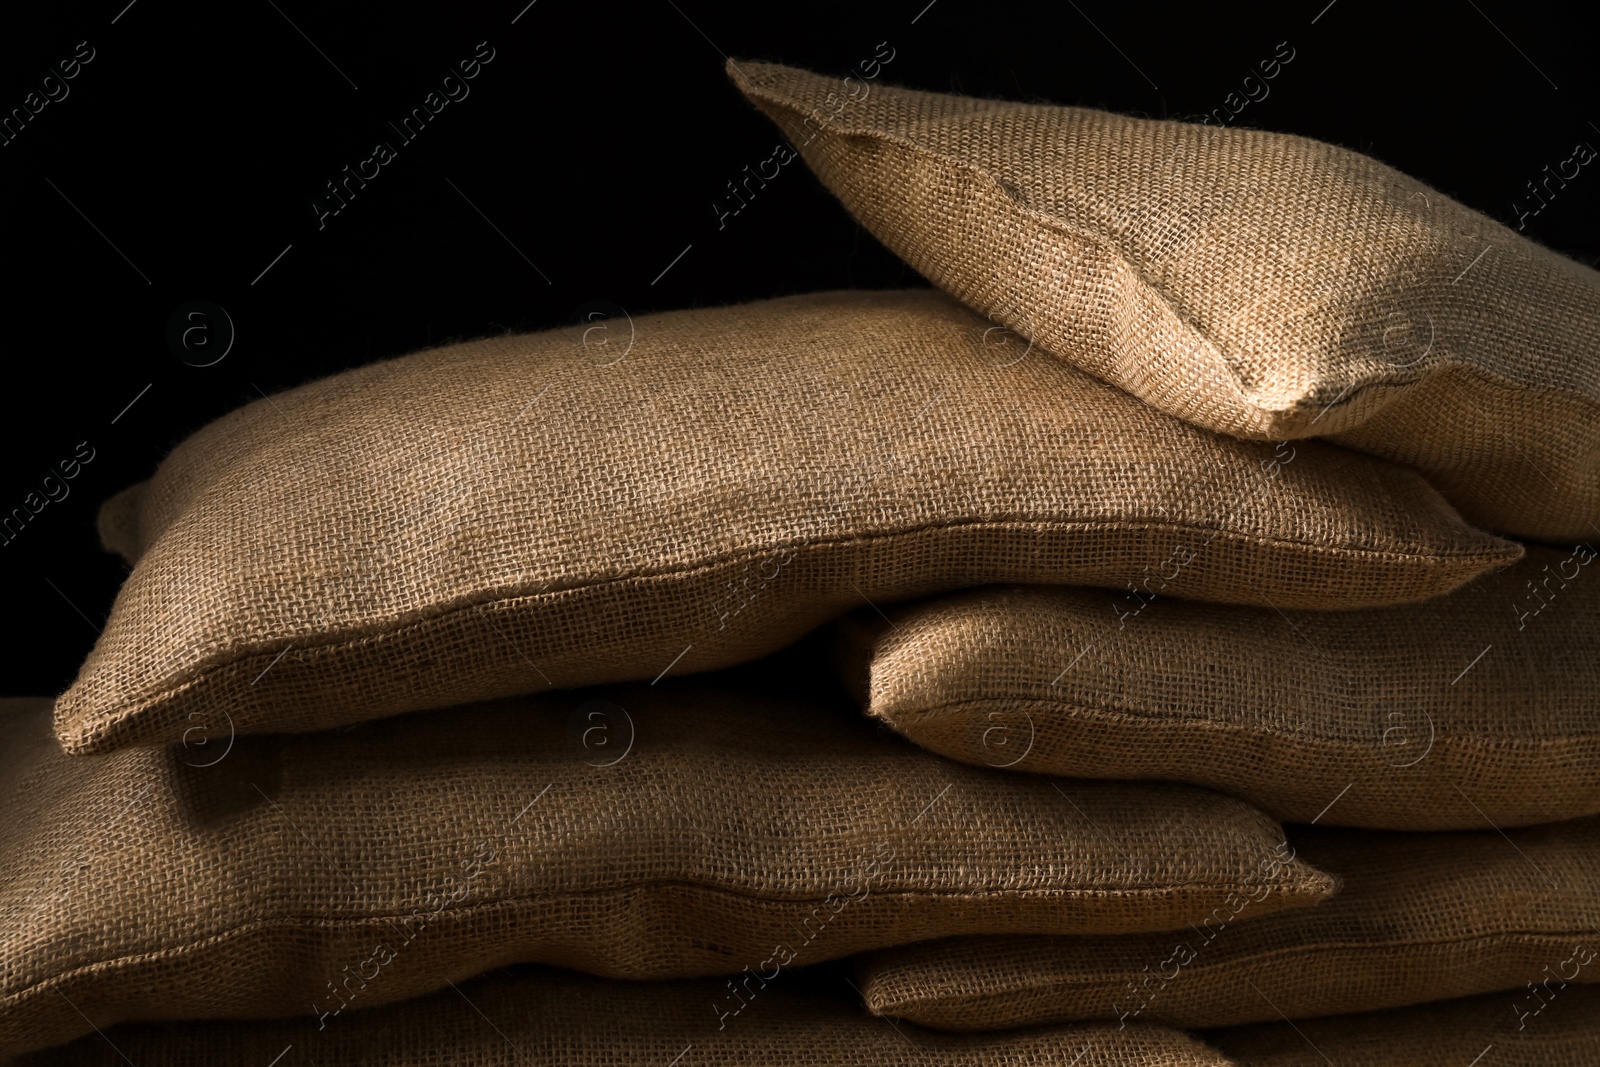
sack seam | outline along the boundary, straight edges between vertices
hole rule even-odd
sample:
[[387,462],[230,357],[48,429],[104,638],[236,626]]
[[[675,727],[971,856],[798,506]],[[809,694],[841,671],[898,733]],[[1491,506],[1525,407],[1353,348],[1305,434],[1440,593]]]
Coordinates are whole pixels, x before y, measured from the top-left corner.
[[[1591,934],[1592,929],[1575,932],[1508,931],[1465,939],[1415,939],[1368,942],[1347,942],[1325,941],[1246,953],[1216,962],[1186,965],[1181,973],[1198,972],[1215,975],[1218,971],[1274,963],[1300,955],[1323,953],[1350,953],[1361,954],[1398,949],[1453,948],[1469,949],[1513,944],[1554,945]],[[921,998],[906,996],[891,1002],[873,999],[869,990],[868,999],[875,1014],[892,1014],[891,1007],[935,1005],[944,1009],[973,1007],[1025,993],[1077,992],[1126,981],[1142,971],[1097,972],[1081,977],[1058,978],[1044,981],[1024,980],[997,991],[968,996]],[[904,974],[904,964],[898,968]]]
[[[0,994],[0,1010],[45,989],[82,975],[111,972],[130,964],[185,957],[249,932],[355,930],[379,924],[388,924],[416,917],[411,913],[393,912],[345,919],[304,916],[281,916],[238,923],[184,944],[98,960],[38,979],[9,993]],[[443,919],[469,919],[481,913],[519,910],[588,900],[597,895],[611,895],[666,888],[681,888],[710,898],[729,897],[775,906],[774,911],[826,903],[837,894],[818,897],[780,898],[679,880],[660,880],[600,888],[580,894],[565,894],[542,897],[509,897],[426,914],[430,923]],[[943,900],[1063,900],[1085,897],[1101,899],[1171,897],[1194,891],[1216,892],[1243,888],[1240,883],[1193,883],[1128,887],[1067,887],[1052,889],[931,890],[890,889],[877,892],[897,897],[933,897]],[[1327,895],[1299,882],[1274,885],[1274,891],[1319,899]]]
[[[844,535],[738,549],[707,561],[529,592],[493,591],[449,607],[435,609],[409,623],[377,622],[339,632],[289,636],[300,653],[326,657],[375,640],[394,641],[457,615],[514,608],[574,594],[588,593],[631,583],[690,577],[792,550],[821,546],[881,544],[942,529],[1011,530],[1035,533],[1114,532],[1170,533],[1174,536],[1213,533],[1211,540],[1267,548],[1293,548],[1321,556],[1360,557],[1361,562],[1416,562],[1441,564],[1505,562],[1504,554],[1483,550],[1421,553],[1320,543],[1295,539],[1243,533],[1200,525],[1118,520],[1111,522],[1057,522],[1034,520],[977,520],[931,523],[866,536]],[[224,671],[244,669],[276,657],[283,648],[213,654],[208,662],[188,669],[139,696],[122,701],[90,719],[90,729],[62,730],[63,710],[76,710],[71,687],[57,702],[58,734],[78,748],[100,738],[106,729]]]
[[[1361,742],[1355,737],[1346,738],[1295,730],[1248,726],[1215,719],[1172,715],[1142,708],[1086,705],[1036,696],[1010,695],[949,701],[893,712],[870,707],[870,714],[893,725],[897,715],[920,721],[955,718],[958,709],[994,704],[1006,705],[1029,704],[1033,710],[1068,708],[1085,713],[1083,717],[1143,726],[1188,726],[1251,737],[1285,738],[1347,749],[1353,753],[1369,753],[1381,749],[1381,745]],[[1437,735],[1435,743],[1476,750],[1489,750],[1520,747],[1555,747],[1571,743],[1582,744],[1600,740],[1600,730],[1579,730],[1562,736],[1547,738],[1503,738],[1487,739],[1466,735]]]

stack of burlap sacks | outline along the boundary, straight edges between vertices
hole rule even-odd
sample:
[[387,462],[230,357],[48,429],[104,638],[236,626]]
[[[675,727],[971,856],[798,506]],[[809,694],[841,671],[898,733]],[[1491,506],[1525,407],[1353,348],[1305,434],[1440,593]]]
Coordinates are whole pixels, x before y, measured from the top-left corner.
[[1600,355],[1600,277],[1364,157],[1299,138],[920,93],[760,64],[729,64],[734,78],[866,227],[944,291],[831,293],[639,318],[598,357],[567,332],[490,338],[361,368],[243,407],[182,443],[152,477],[105,505],[102,538],[134,564],[99,642],[63,697],[5,704],[0,749],[0,1052],[44,1064],[990,1064],[1596,1064],[1600,1055],[1600,715]]

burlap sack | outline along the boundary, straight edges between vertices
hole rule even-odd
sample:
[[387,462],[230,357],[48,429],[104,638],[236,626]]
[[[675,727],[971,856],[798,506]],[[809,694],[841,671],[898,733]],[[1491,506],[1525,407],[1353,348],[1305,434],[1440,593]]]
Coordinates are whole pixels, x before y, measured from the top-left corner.
[[1568,985],[1553,981],[1532,992],[1525,990],[1365,1014],[1244,1026],[1204,1034],[1208,1042],[1228,1053],[1242,1067],[1325,1067],[1328,1063],[1374,1067],[1589,1067],[1600,1064],[1600,988]]
[[87,663],[58,706],[58,737],[75,753],[178,739],[223,707],[239,732],[318,729],[410,710],[548,689],[700,671],[758,657],[853,607],[993,581],[1137,584],[1144,594],[1337,609],[1427,599],[1519,556],[1520,548],[1469,528],[1415,473],[1326,446],[1246,444],[1192,428],[1061,364],[985,340],[986,323],[939,293],[823,293],[734,308],[671,313],[636,319],[627,355],[597,367],[568,332],[503,337],[434,350],[348,372],[242,408],[180,444],[139,497],[118,500],[113,539],[135,530],[143,550]]
[[875,952],[860,961],[859,982],[872,1011],[950,1030],[996,1029],[1046,1021],[1111,1019],[1199,1027],[1376,1010],[1524,986],[1554,973],[1574,984],[1600,982],[1600,818],[1507,831],[1418,834],[1308,828],[1290,836],[1300,858],[1339,875],[1345,882],[1338,896],[1315,908],[1242,922],[1227,909],[1180,932],[1139,936],[959,938]]
[[[722,981],[623,984],[533,968],[517,968],[404,1004],[319,1021],[305,1014],[291,1021],[124,1025],[22,1061],[17,1067],[218,1067],[225,1064],[253,1067],[588,1067],[1025,1067],[1070,1063],[1082,1067],[1226,1067],[1230,1060],[1181,1032],[1149,1026],[1078,1025],[982,1037],[931,1033],[911,1027],[892,1028],[839,997],[802,988],[788,975],[732,993]],[[725,1005],[743,1005],[738,1015],[728,1015]]]
[[875,728],[851,708],[669,680],[659,684],[517,699],[386,720],[320,735],[212,736],[203,746],[130,748],[92,759],[67,756],[53,742],[43,701],[7,716],[0,742],[0,857],[0,1053],[41,1047],[125,1020],[265,1017],[361,1008],[442,988],[445,982],[516,962],[541,962],[624,978],[767,974],[880,946],[964,932],[1125,931],[1180,928],[1248,888],[1268,890],[1263,911],[1313,904],[1331,894],[1335,880],[1299,862],[1281,862],[1282,829],[1243,802],[1181,785],[1081,782],[992,773],[939,759]]
[[853,616],[839,625],[843,670],[875,715],[918,744],[958,760],[999,768],[1083,777],[1182,780],[1243,796],[1286,821],[1414,830],[1490,827],[1548,822],[1600,812],[1600,567],[1592,550],[1532,549],[1521,563],[1425,604],[1350,613],[1283,611],[1176,601],[1152,604],[1136,616],[1114,592],[1090,589],[999,586]]
[[1600,275],[1364,155],[1296,136],[1127,117],[1096,110],[976,99],[894,88],[870,79],[829,77],[772,64],[729,61],[728,70],[740,88],[780,126],[814,171],[866,228],[933,282],[1037,344],[1173,414],[1220,432],[1264,440],[1322,436],[1421,468],[1469,518],[1494,529],[1553,542],[1593,536],[1600,521]]

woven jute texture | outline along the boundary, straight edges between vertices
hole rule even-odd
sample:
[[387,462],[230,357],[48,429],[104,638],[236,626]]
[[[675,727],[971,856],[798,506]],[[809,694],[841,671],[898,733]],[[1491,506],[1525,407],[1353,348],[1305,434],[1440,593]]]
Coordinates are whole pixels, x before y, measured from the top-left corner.
[[838,625],[840,664],[873,714],[916,743],[956,759],[997,768],[1084,777],[1181,780],[1244,796],[1283,820],[1407,830],[1480,828],[1556,821],[1600,812],[1600,565],[1592,548],[1573,551],[1532,548],[1520,563],[1425,604],[1347,613],[1284,611],[1177,601],[1149,603],[1097,589],[1002,587],[964,592],[879,612],[861,611]]
[[1600,988],[1572,985],[1553,979],[1531,991],[1527,989],[1395,1010],[1309,1020],[1248,1025],[1204,1034],[1208,1043],[1228,1053],[1242,1067],[1325,1067],[1329,1064],[1374,1067],[1589,1067],[1600,1064]]
[[222,1067],[510,1067],[590,1065],[616,1067],[1024,1067],[1071,1063],[1081,1067],[1224,1067],[1232,1061],[1182,1032],[1151,1026],[1077,1025],[998,1035],[950,1035],[901,1026],[898,1033],[845,999],[796,986],[795,978],[781,974],[768,981],[752,979],[734,995],[721,980],[662,983],[611,982],[536,968],[515,968],[412,1002],[319,1020],[129,1024],[23,1060],[19,1067]]
[[988,582],[1045,582],[1142,587],[1202,599],[1322,609],[1424,600],[1518,557],[1521,548],[1470,528],[1416,473],[1333,447],[1247,443],[1193,428],[1069,367],[986,338],[988,324],[944,295],[926,291],[816,294],[739,307],[671,313],[634,320],[631,349],[601,366],[569,332],[500,337],[417,354],[332,377],[240,409],[180,444],[141,494],[118,498],[106,526],[113,544],[135,530],[142,551],[80,676],[58,703],[58,737],[73,752],[180,739],[200,719],[225,709],[239,733],[323,728],[411,710],[543,690],[708,670],[764,655],[853,607]]
[[765,973],[879,947],[966,932],[1175,930],[1252,886],[1270,890],[1263,911],[1315,904],[1336,889],[1336,880],[1302,863],[1280,863],[1281,828],[1244,802],[1183,785],[1090,782],[999,774],[943,760],[876,728],[852,708],[672,679],[658,684],[531,697],[399,717],[319,735],[265,735],[75,758],[58,750],[41,701],[10,715],[0,745],[0,857],[0,1052],[43,1046],[124,1020],[283,1016],[389,1002],[442,988],[446,982],[515,962],[548,963],[612,977],[656,978]]
[[1507,831],[1418,833],[1308,828],[1290,835],[1298,857],[1345,879],[1339,895],[1314,908],[1242,922],[1249,909],[1225,910],[1178,933],[1117,937],[958,938],[872,953],[859,964],[860,985],[872,1011],[950,1030],[994,1029],[1045,1021],[1109,1019],[1201,1027],[1376,1010],[1524,986],[1557,972],[1568,982],[1595,983],[1600,974],[1600,819],[1589,819]]
[[1422,468],[1470,519],[1525,537],[1562,541],[1593,535],[1600,518],[1600,275],[1364,155],[1292,135],[1127,117],[1096,110],[965,98],[824,76],[771,64],[730,61],[727,69],[741,89],[779,125],[810,166],[864,226],[926,277],[1027,339],[1171,413],[1221,432],[1265,440],[1321,436]]

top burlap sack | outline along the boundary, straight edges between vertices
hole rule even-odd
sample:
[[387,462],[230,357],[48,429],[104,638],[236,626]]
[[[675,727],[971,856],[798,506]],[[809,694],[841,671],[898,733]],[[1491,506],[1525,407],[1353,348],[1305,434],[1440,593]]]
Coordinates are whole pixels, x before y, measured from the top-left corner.
[[491,697],[720,668],[767,654],[852,608],[990,582],[1140,585],[1141,594],[1330,610],[1429,599],[1519,557],[1520,547],[1470,528],[1414,471],[1327,445],[1249,443],[1190,427],[1062,363],[995,345],[985,322],[946,296],[927,291],[814,294],[732,308],[667,313],[634,320],[631,348],[604,352],[605,366],[568,332],[500,337],[429,351],[341,374],[241,408],[180,444],[142,491],[113,499],[103,528],[137,559],[94,650],[57,706],[56,735],[74,753],[169,741],[200,733],[304,731]]
[[936,284],[1051,352],[1175,415],[1211,429],[1247,438],[1286,439],[1316,435],[1420,468],[1468,518],[1486,527],[1536,540],[1565,541],[1593,535],[1600,520],[1600,275],[1364,155],[1292,135],[1132,118],[1096,110],[964,98],[819,75],[774,64],[728,61],[737,86],[777,122],[821,179],[868,230]]

